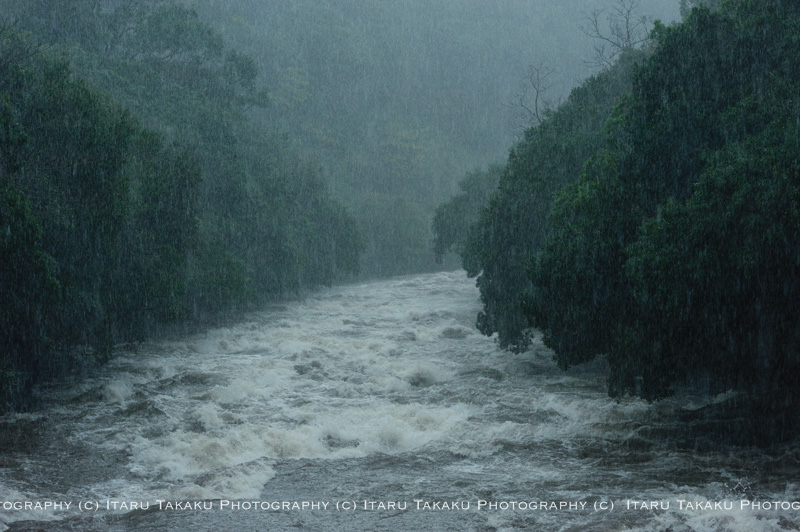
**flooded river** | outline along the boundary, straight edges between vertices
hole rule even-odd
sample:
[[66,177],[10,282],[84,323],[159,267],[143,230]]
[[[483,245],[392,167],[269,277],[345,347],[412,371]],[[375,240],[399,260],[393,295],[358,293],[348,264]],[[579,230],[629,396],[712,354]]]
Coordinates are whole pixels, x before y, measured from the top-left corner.
[[562,373],[539,341],[523,355],[503,352],[473,327],[480,304],[474,282],[459,271],[340,286],[247,316],[241,323],[176,340],[146,343],[118,354],[96,379],[47,392],[42,410],[0,417],[0,530],[351,530],[602,531],[617,530],[726,531],[799,530],[800,526],[800,462],[792,444],[765,449],[716,445],[713,437],[684,436],[682,415],[728,397],[704,398],[685,393],[655,404],[631,398],[618,401],[607,397],[603,361]]

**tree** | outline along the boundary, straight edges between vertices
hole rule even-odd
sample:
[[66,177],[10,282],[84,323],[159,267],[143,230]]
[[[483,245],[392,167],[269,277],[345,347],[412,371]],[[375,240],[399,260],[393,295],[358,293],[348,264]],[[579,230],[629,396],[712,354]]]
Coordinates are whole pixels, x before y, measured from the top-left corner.
[[0,218],[6,234],[1,243],[5,260],[0,275],[2,308],[0,342],[5,348],[0,365],[5,400],[14,405],[39,379],[56,375],[72,364],[85,364],[108,359],[114,340],[129,338],[151,323],[168,321],[182,314],[188,253],[194,245],[194,212],[198,170],[191,156],[169,153],[155,133],[145,131],[128,112],[73,78],[67,66],[32,49],[21,36],[6,30],[0,43],[6,61],[0,64],[0,131],[3,135]]
[[[599,10],[593,11],[587,18],[587,22],[581,29],[584,34],[592,38],[595,42],[594,48],[595,56],[589,63],[594,67],[606,68],[611,67],[621,53],[636,49],[648,42],[651,22],[647,17],[636,15],[640,5],[640,0],[616,0],[609,13]],[[604,15],[609,29],[605,29],[603,22]]]
[[795,298],[798,175],[796,54],[790,54],[798,21],[798,5],[777,1],[726,3],[716,12],[696,8],[682,25],[659,29],[654,54],[637,69],[631,96],[608,129],[608,147],[589,164],[577,184],[562,191],[553,217],[554,229],[534,271],[531,316],[546,327],[546,342],[555,349],[563,366],[605,353],[612,369],[608,387],[612,394],[634,393],[653,399],[669,393],[671,384],[699,374],[707,376],[715,391],[728,386],[747,391],[756,399],[777,385],[788,402],[795,398],[800,322],[790,301]]
[[4,258],[0,263],[0,348],[0,409],[17,406],[45,370],[44,363],[55,342],[52,308],[58,308],[60,300],[55,261],[44,249],[42,241],[42,226],[33,213],[25,196],[4,180],[0,187],[0,254]]
[[689,13],[696,7],[704,7],[712,10],[718,7],[719,0],[680,0],[680,13],[683,18],[688,17]]
[[522,91],[519,95],[517,101],[511,105],[518,113],[522,129],[525,130],[532,126],[537,126],[541,124],[552,109],[552,104],[545,99],[545,95],[552,87],[552,83],[549,81],[555,70],[545,65],[530,65],[526,79],[522,86]]
[[440,263],[445,255],[452,252],[463,255],[467,239],[472,225],[477,221],[481,209],[485,207],[489,197],[496,187],[503,167],[496,165],[489,167],[486,171],[476,170],[466,175],[459,183],[460,193],[447,202],[437,207],[433,221],[434,243],[434,251]]
[[563,105],[548,115],[543,123],[529,127],[524,137],[513,149],[499,179],[499,184],[470,230],[461,252],[463,264],[469,275],[476,276],[484,308],[478,318],[478,326],[484,334],[490,335],[497,332],[500,346],[523,350],[528,343],[527,331],[531,325],[542,326],[541,317],[529,311],[537,298],[530,276],[531,270],[552,229],[550,215],[558,191],[579,179],[586,160],[604,148],[606,123],[613,116],[615,107],[629,90],[635,63],[644,52],[633,51],[622,55],[614,67],[591,78],[574,90]]

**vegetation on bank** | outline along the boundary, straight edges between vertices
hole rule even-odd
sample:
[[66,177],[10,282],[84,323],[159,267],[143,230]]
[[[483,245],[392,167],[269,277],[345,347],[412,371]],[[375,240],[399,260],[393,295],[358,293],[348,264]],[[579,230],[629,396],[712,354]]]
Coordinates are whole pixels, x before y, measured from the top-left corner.
[[497,333],[502,346],[524,348],[529,327],[539,327],[562,368],[605,355],[610,365],[609,393],[616,396],[631,393],[650,399],[666,396],[677,383],[706,382],[710,392],[735,389],[754,397],[768,395],[785,418],[797,402],[800,361],[800,162],[800,4],[778,0],[729,0],[712,9],[685,2],[686,20],[669,28],[656,23],[649,43],[641,50],[624,50],[615,65],[576,88],[567,102],[532,129],[513,150],[496,189],[465,238],[462,255],[467,272],[477,276],[484,306],[477,323],[485,334]]
[[[443,266],[437,264],[430,243],[433,238],[430,225],[436,207],[456,192],[457,179],[472,169],[502,161],[519,128],[523,106],[534,106],[521,85],[532,62],[546,71],[540,103],[564,98],[575,80],[587,76],[581,56],[592,40],[576,29],[583,16],[582,10],[608,7],[614,0],[596,0],[589,9],[583,2],[557,2],[521,0],[451,2],[419,0],[366,1],[362,0],[181,0],[192,6],[231,43],[254,58],[268,84],[273,105],[260,114],[267,120],[281,124],[290,133],[298,149],[318,159],[328,175],[332,194],[352,211],[366,243],[361,266],[364,276],[377,277],[456,267],[457,259],[449,255]],[[666,16],[677,15],[677,0],[639,0]]]
[[[171,2],[113,4],[117,10],[103,10],[91,2],[63,2],[54,13],[52,3],[31,1],[12,6],[26,11],[23,18],[0,30],[0,340],[0,405],[11,408],[24,402],[34,383],[77,365],[90,365],[107,360],[114,342],[141,339],[155,327],[216,314],[334,281],[356,273],[363,245],[354,219],[331,197],[317,169],[294,153],[285,136],[249,120],[250,109],[268,104],[251,58],[224,47],[221,38],[189,9]],[[64,18],[62,10],[81,11]]]

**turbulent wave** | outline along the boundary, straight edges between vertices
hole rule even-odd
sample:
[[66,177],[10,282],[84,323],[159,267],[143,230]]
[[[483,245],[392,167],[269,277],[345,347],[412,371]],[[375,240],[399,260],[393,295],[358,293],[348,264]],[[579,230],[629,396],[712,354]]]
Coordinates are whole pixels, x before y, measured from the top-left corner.
[[[636,399],[611,400],[606,393],[603,361],[565,373],[556,368],[551,353],[538,341],[523,355],[499,351],[491,338],[481,337],[472,324],[480,306],[474,284],[460,271],[331,288],[299,301],[253,314],[237,325],[178,340],[143,345],[117,355],[100,377],[80,386],[48,392],[49,407],[39,413],[3,417],[0,497],[4,500],[118,500],[122,501],[260,499],[264,497],[412,501],[416,498],[470,500],[474,505],[466,514],[404,512],[402,526],[434,530],[461,521],[462,529],[511,529],[536,526],[544,530],[670,529],[675,530],[784,530],[798,525],[798,512],[680,509],[678,501],[797,500],[797,465],[789,448],[768,452],[739,448],[698,449],[676,444],[682,429],[676,414],[721,400],[685,394],[653,405]],[[172,522],[167,514],[124,508],[114,522],[63,510],[2,511],[0,520],[13,528],[24,529],[22,521],[35,520],[38,528],[55,530],[64,518],[90,520],[93,527],[186,527],[188,518],[207,524],[216,514],[197,512]],[[476,501],[615,501],[618,509],[600,516],[585,511],[475,510]],[[304,517],[310,526],[329,531],[359,524],[374,528],[376,516],[354,516],[352,522],[312,512]],[[671,501],[669,509],[621,510],[628,500]],[[238,525],[249,526],[254,518],[242,513]]]

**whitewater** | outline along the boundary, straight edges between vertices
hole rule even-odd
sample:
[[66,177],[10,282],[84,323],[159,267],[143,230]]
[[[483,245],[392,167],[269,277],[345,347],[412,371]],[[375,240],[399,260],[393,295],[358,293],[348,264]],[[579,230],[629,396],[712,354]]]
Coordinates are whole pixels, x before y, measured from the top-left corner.
[[730,393],[710,398],[687,390],[653,404],[634,398],[613,399],[606,394],[606,368],[603,359],[563,372],[554,364],[552,352],[536,337],[530,350],[519,354],[503,351],[473,327],[481,303],[473,281],[460,271],[406,277],[334,287],[245,316],[240,322],[189,336],[122,347],[96,377],[43,391],[41,409],[0,417],[0,530],[324,530],[457,530],[500,531],[526,529],[564,531],[774,531],[800,529],[800,467],[795,446],[783,443],[767,449],[718,443],[714,435],[687,430],[686,414],[730,398]]

